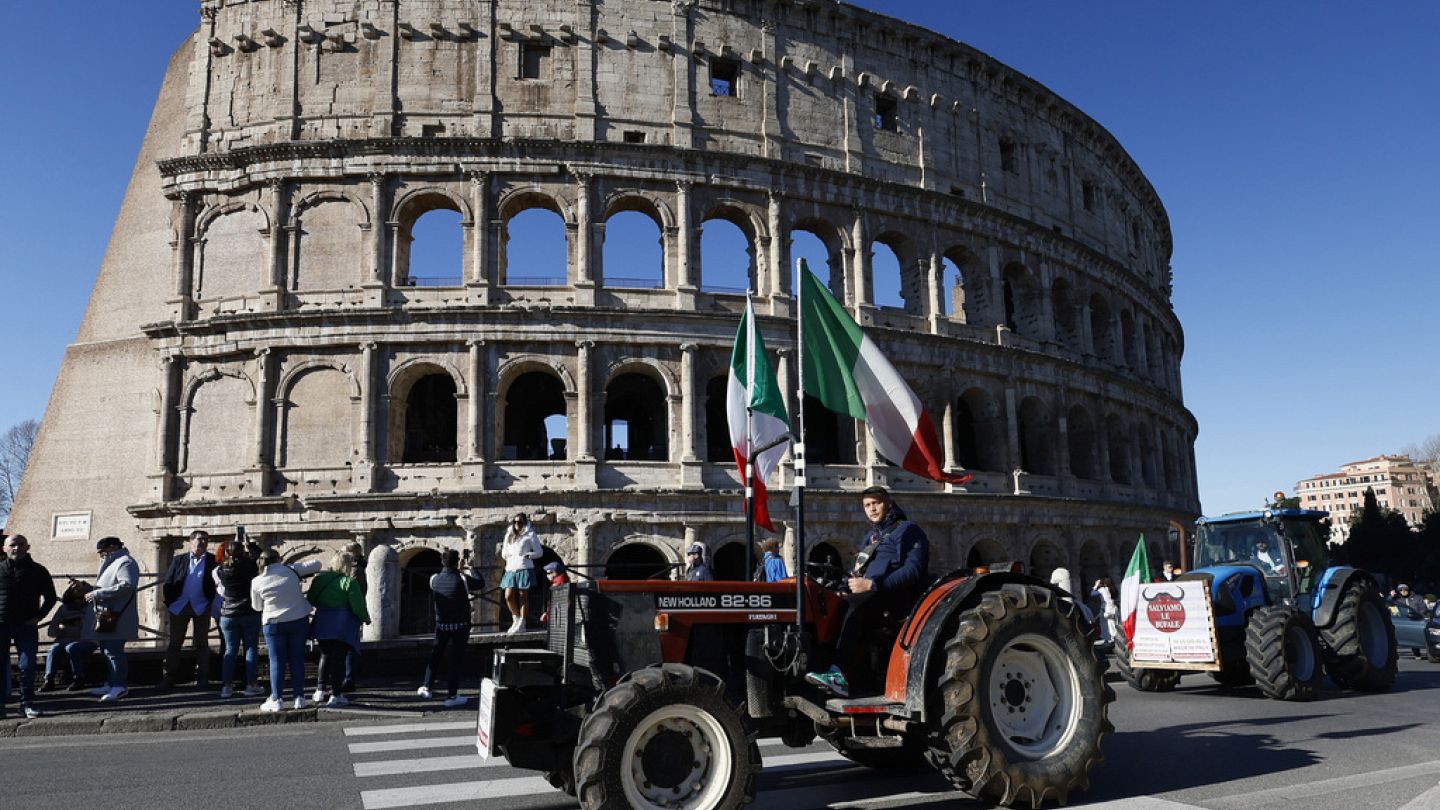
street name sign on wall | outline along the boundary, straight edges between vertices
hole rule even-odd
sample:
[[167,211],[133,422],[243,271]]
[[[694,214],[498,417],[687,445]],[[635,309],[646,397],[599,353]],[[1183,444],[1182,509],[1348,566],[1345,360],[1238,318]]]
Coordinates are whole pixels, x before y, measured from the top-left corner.
[[1164,669],[1218,670],[1220,666],[1209,590],[1206,582],[1199,580],[1182,580],[1141,585],[1131,656],[1132,667]]

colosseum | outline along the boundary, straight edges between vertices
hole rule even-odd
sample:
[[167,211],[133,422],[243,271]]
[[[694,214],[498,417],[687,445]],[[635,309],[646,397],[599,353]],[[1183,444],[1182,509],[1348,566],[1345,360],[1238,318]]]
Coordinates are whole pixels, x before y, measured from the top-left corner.
[[[862,523],[855,492],[885,484],[930,534],[938,567],[996,558],[1022,560],[1042,575],[1063,564],[1082,580],[1119,572],[1140,533],[1165,557],[1167,527],[1192,520],[1198,508],[1193,452],[1197,423],[1181,402],[1182,329],[1171,305],[1169,219],[1153,188],[1121,145],[1099,124],[1034,80],[961,42],[845,3],[781,0],[201,0],[199,29],[173,55],[83,323],[65,357],[9,529],[26,533],[52,571],[90,572],[96,537],[122,535],[148,573],[161,572],[187,532],[202,526],[221,539],[240,526],[295,559],[359,540],[369,552],[371,577],[390,583],[372,639],[426,631],[427,579],[443,548],[470,547],[489,566],[508,514],[532,514],[550,555],[610,576],[661,576],[681,562],[687,543],[706,544],[722,577],[745,577],[743,509],[724,420],[725,373],[748,287],[792,414],[796,411],[794,261],[802,255],[914,386],[941,428],[947,467],[975,475],[964,487],[915,478],[877,456],[862,424],[807,408],[810,472],[805,527],[811,555],[847,558]],[[771,483],[771,509],[788,547],[794,540],[788,460]],[[703,243],[725,233],[745,246],[728,269]],[[455,244],[444,267],[417,261],[436,232]],[[606,247],[607,226],[642,237]],[[553,264],[527,260],[550,247]]]

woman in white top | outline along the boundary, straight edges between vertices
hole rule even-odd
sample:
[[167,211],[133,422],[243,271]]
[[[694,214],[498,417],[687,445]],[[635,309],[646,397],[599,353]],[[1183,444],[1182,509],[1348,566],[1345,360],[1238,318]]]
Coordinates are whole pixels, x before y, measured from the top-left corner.
[[267,712],[281,712],[285,680],[285,668],[289,668],[294,708],[298,710],[308,706],[304,697],[304,660],[311,608],[301,586],[300,576],[295,569],[281,562],[279,554],[273,549],[266,549],[259,558],[260,573],[251,581],[251,605],[262,614],[262,629],[268,647],[271,690],[269,699],[262,704],[261,710]]
[[515,516],[506,532],[501,548],[505,568],[501,583],[507,605],[514,619],[507,633],[514,634],[522,631],[526,624],[528,604],[528,590],[535,586],[534,561],[542,556],[543,548],[526,515],[521,512]]
[[1112,642],[1117,638],[1124,635],[1119,621],[1117,589],[1110,578],[1106,577],[1097,580],[1091,593],[1102,601],[1102,619],[1100,626],[1102,642]]

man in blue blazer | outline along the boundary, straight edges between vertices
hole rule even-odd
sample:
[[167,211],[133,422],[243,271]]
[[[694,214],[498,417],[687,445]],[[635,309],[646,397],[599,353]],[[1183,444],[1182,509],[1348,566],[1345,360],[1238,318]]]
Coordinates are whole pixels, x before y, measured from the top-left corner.
[[202,530],[191,532],[183,552],[173,557],[162,586],[162,594],[170,622],[164,676],[157,688],[169,689],[176,683],[179,659],[188,629],[192,632],[196,659],[196,679],[198,688],[208,688],[209,656],[208,636],[217,586],[212,575],[216,566],[215,556],[208,552],[209,534]]

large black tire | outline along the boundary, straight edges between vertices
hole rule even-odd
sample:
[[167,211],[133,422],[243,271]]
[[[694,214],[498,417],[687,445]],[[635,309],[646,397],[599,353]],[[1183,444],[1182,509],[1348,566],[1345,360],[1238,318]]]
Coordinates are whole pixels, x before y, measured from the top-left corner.
[[1337,686],[1368,692],[1385,692],[1391,688],[1396,677],[1398,656],[1394,629],[1389,612],[1380,596],[1368,582],[1361,580],[1347,587],[1338,604],[1333,624],[1320,632],[1328,650],[1325,669]]
[[742,807],[753,799],[756,777],[762,765],[757,745],[745,728],[738,712],[726,701],[724,683],[710,672],[681,664],[666,664],[635,671],[601,696],[593,712],[582,722],[574,758],[576,794],[584,810],[641,810],[682,805],[695,810],[726,810]]
[[1121,676],[1131,688],[1144,692],[1171,692],[1178,685],[1183,673],[1179,670],[1132,667],[1130,663],[1130,654],[1127,643],[1122,639],[1116,642],[1117,648],[1113,659]]
[[1250,673],[1262,693],[1271,698],[1289,701],[1306,701],[1314,698],[1323,678],[1322,661],[1318,636],[1313,624],[1305,614],[1284,605],[1258,608],[1247,622],[1245,648]]
[[1080,626],[1080,615],[1073,603],[1055,598],[1050,589],[1012,583],[982,595],[979,605],[960,613],[944,649],[936,682],[927,685],[933,712],[930,760],[956,788],[998,805],[1037,808],[1049,800],[1064,804],[1072,792],[1088,788],[1090,769],[1103,762],[1102,739],[1114,730],[1106,714],[1115,694],[1103,680],[1104,667]]

